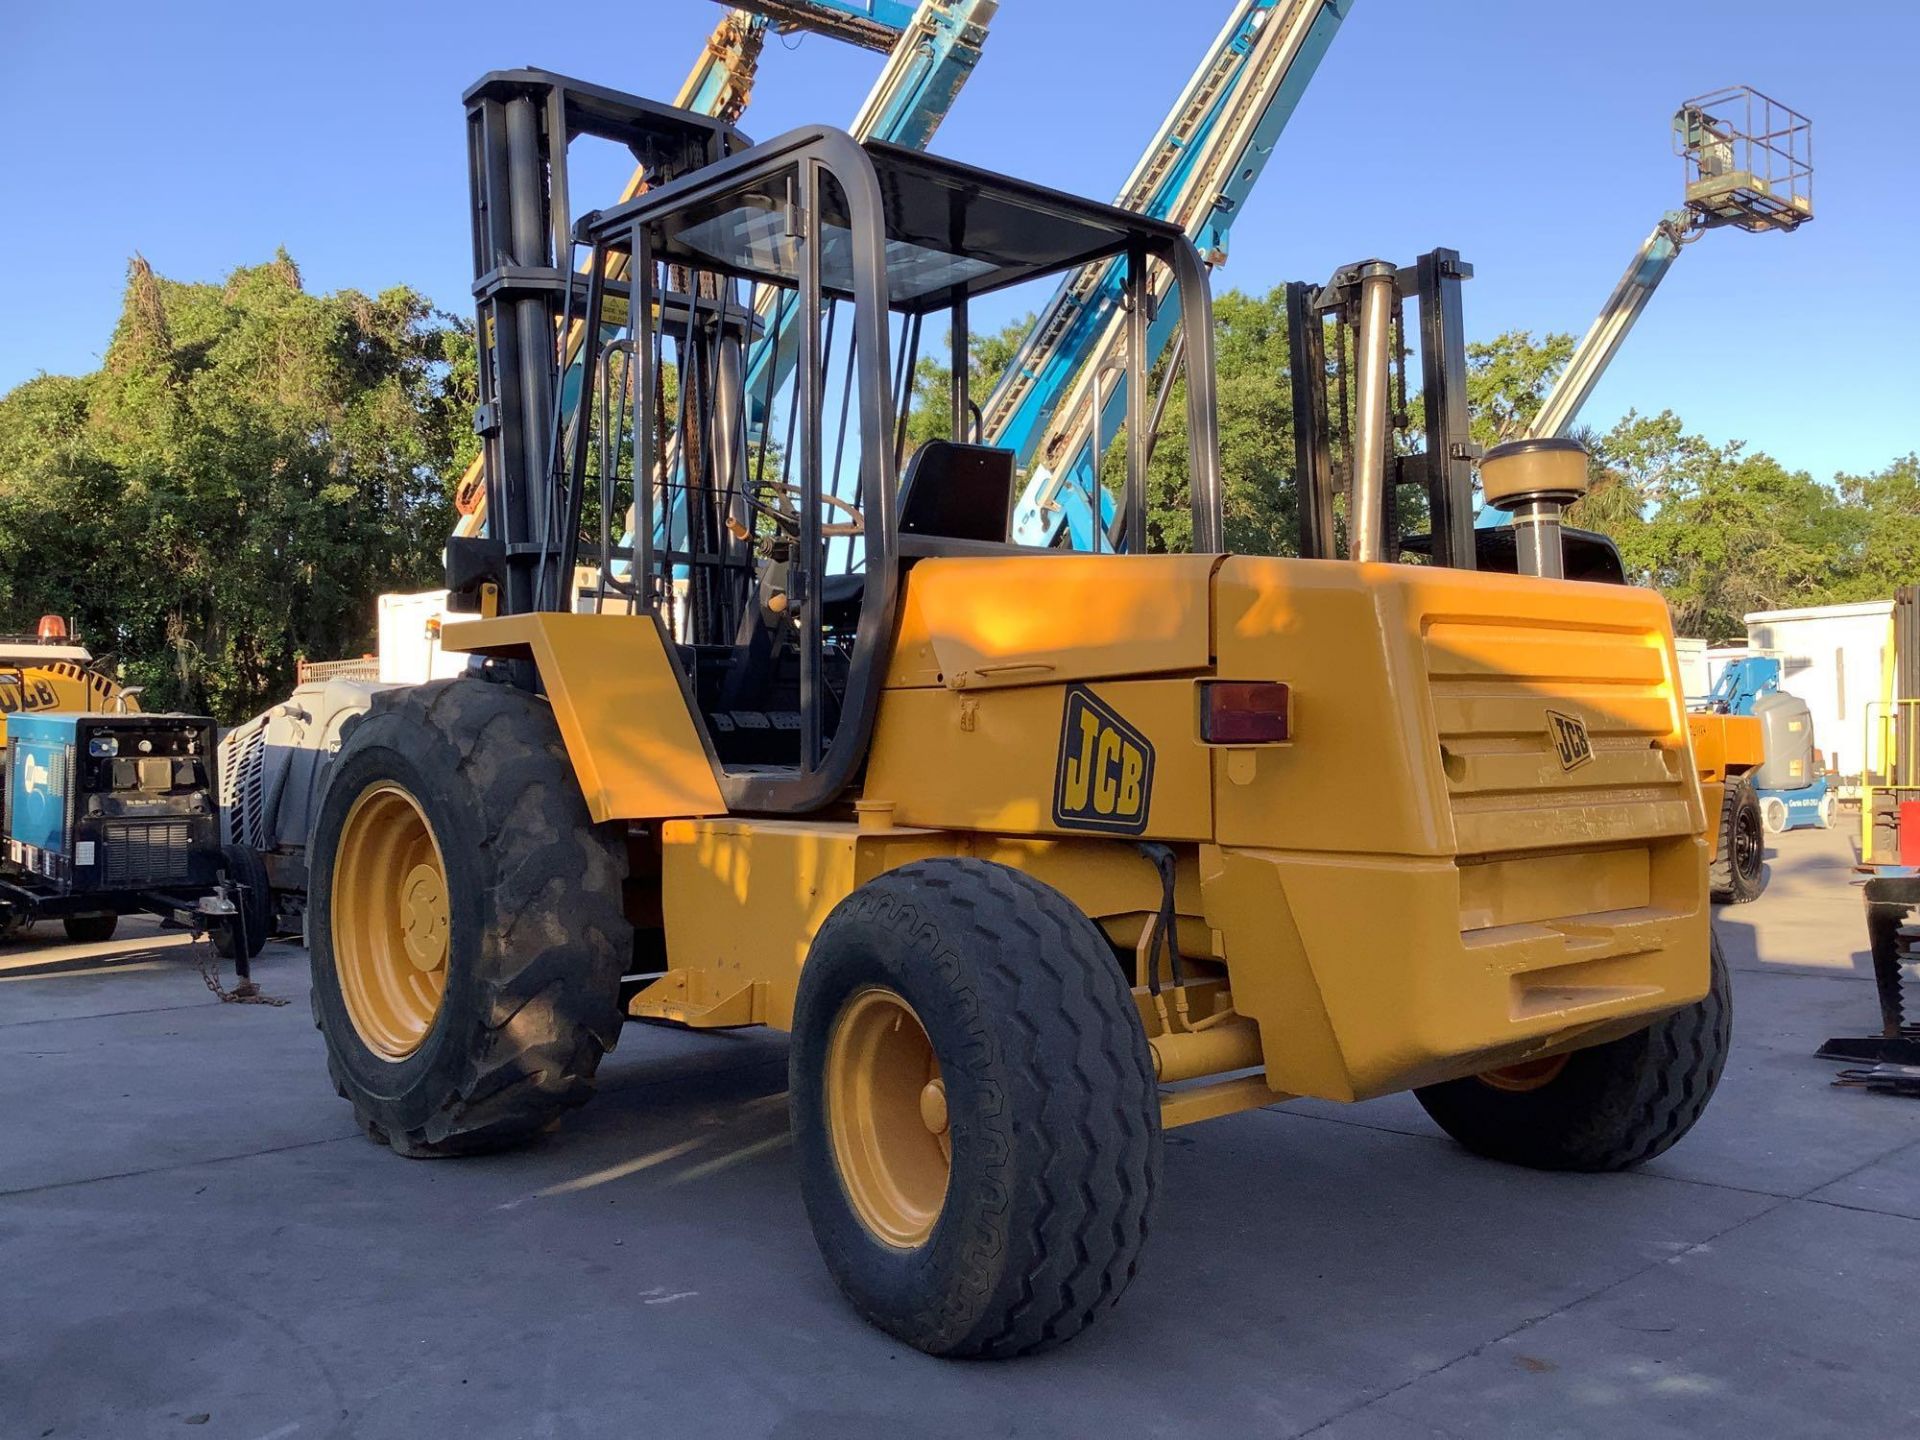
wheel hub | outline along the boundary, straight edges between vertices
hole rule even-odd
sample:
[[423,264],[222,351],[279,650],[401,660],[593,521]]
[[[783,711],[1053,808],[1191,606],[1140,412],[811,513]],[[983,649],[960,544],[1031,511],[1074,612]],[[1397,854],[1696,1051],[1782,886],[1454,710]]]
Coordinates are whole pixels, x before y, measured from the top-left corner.
[[331,917],[333,963],[347,1013],[360,1040],[379,1057],[398,1062],[417,1052],[430,1032],[444,1000],[450,940],[450,905],[445,863],[436,838],[417,799],[395,782],[372,785],[354,801],[344,823],[336,852]]
[[1757,875],[1761,866],[1764,847],[1761,824],[1758,815],[1749,811],[1742,811],[1736,826],[1734,839],[1735,865],[1743,876]]
[[419,971],[426,972],[438,970],[445,962],[448,922],[447,904],[444,880],[436,866],[424,863],[415,866],[406,878],[401,901],[404,917],[404,940],[408,958]]
[[940,1078],[936,1077],[927,1082],[920,1093],[920,1113],[922,1121],[929,1133],[938,1136],[947,1134],[949,1119],[944,1084]]
[[951,1167],[950,1117],[944,1081],[929,1037],[908,1001],[885,987],[867,987],[851,997],[836,1022],[828,1048],[824,1091],[833,1156],[846,1195],[861,1223],[882,1243],[898,1248],[916,1248],[929,1237],[944,1205]]
[[1478,1078],[1485,1084],[1495,1089],[1516,1093],[1540,1089],[1557,1079],[1565,1068],[1570,1058],[1568,1054],[1558,1054],[1481,1072]]

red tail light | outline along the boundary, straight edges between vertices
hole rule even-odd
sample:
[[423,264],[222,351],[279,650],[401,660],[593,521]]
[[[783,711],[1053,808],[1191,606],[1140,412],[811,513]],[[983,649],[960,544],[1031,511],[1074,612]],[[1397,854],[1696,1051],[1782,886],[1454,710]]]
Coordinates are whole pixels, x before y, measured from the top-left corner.
[[1281,682],[1210,681],[1201,683],[1200,725],[1203,742],[1218,745],[1246,745],[1283,743],[1292,739],[1290,686]]

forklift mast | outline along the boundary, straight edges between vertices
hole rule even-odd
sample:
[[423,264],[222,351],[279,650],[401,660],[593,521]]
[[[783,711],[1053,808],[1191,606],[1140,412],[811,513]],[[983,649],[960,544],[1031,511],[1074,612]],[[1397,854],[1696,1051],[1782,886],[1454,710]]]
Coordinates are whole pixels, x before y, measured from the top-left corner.
[[[1326,284],[1290,283],[1286,290],[1298,496],[1299,552],[1303,557],[1395,561],[1406,551],[1427,554],[1435,565],[1476,569],[1471,503],[1472,472],[1480,451],[1469,436],[1461,285],[1474,271],[1454,250],[1436,249],[1405,268],[1375,259],[1342,267]],[[1418,343],[1420,416],[1417,425],[1408,400],[1406,303],[1414,301]],[[1431,527],[1427,533],[1410,534],[1405,521],[1417,518]],[[1346,538],[1344,553],[1336,529],[1343,522]],[[1336,496],[1344,496],[1344,512],[1336,517]]]
[[567,149],[575,139],[587,135],[623,144],[646,171],[664,181],[714,164],[748,143],[731,124],[540,71],[520,70],[491,73],[466,93],[479,370],[479,400],[474,423],[481,440],[489,526],[486,536],[453,536],[447,552],[451,607],[480,610],[482,586],[495,585],[501,613],[523,613],[543,606],[537,583],[554,540],[554,496],[545,482],[553,468],[560,415],[556,336],[566,332],[586,280],[573,270]]
[[[897,0],[761,0],[729,9],[713,31],[675,101],[676,106],[736,124],[749,100],[767,30],[816,32],[889,55],[887,63],[850,127],[860,139],[877,138],[918,148],[925,148],[977,63],[998,0],[923,0],[916,6]],[[486,499],[481,461],[477,457],[456,490],[456,536],[478,536],[486,530]],[[660,178],[636,166],[619,198],[630,199]],[[580,336],[566,337],[568,364],[578,355]],[[770,349],[764,335],[755,352]]]

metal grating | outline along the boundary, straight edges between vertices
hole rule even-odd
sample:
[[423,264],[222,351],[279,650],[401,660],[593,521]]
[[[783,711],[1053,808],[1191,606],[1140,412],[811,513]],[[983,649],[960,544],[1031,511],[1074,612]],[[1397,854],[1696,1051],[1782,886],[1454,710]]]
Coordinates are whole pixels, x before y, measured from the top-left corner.
[[228,841],[258,849],[265,848],[264,760],[270,716],[262,716],[229,732],[219,745],[219,803]]
[[181,821],[113,822],[102,826],[103,882],[107,887],[134,887],[180,883],[190,879],[190,823]]

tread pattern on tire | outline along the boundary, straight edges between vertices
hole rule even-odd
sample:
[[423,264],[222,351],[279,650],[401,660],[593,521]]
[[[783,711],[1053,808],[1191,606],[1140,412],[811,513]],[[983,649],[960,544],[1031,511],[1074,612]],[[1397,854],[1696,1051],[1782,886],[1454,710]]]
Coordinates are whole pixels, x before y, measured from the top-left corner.
[[343,760],[355,734],[390,714],[423,729],[453,750],[456,770],[482,808],[483,829],[476,842],[489,884],[478,962],[487,1015],[479,1033],[467,1037],[449,1091],[424,1123],[397,1128],[369,1111],[329,1045],[329,1066],[336,1086],[353,1100],[358,1120],[370,1137],[415,1157],[481,1152],[511,1145],[549,1128],[564,1112],[589,1100],[598,1064],[620,1035],[618,985],[631,951],[632,929],[619,903],[626,858],[618,836],[592,824],[546,703],[513,687],[468,678],[377,693],[369,710],[345,733]]
[[1730,978],[1717,939],[1712,942],[1710,986],[1706,997],[1634,1034],[1574,1054],[1560,1077],[1535,1092],[1501,1092],[1471,1077],[1417,1090],[1416,1095],[1431,1117],[1464,1146],[1488,1157],[1541,1169],[1607,1171],[1630,1168],[1663,1153],[1687,1133],[1703,1114],[1723,1072],[1731,1039],[1732,1009]]
[[1737,875],[1733,858],[1734,832],[1738,816],[1744,806],[1752,805],[1757,815],[1758,803],[1748,776],[1728,777],[1724,789],[1717,848],[1709,867],[1709,887],[1712,900],[1717,903],[1745,903],[1758,897],[1762,888],[1762,877],[1756,875],[1750,882]]
[[[1075,1335],[1118,1299],[1136,1272],[1158,1181],[1160,1152],[1158,1102],[1152,1059],[1124,976],[1100,930],[1059,892],[1022,872],[982,860],[920,861],[887,873],[856,892],[824,925],[815,944],[830,943],[835,924],[866,919],[910,936],[952,983],[965,983],[955,946],[966,945],[984,983],[975,992],[971,1041],[980,1054],[1011,1066],[1016,1094],[1039,1102],[1037,1123],[1019,1127],[1017,1138],[1028,1150],[1039,1203],[1028,1210],[1007,1198],[963,1239],[966,1273],[1007,1276],[999,1288],[928,1300],[933,1309],[916,1321],[928,1333],[956,1337],[938,1353],[1003,1358],[1049,1348]],[[1009,1024],[1021,1043],[1006,1044]],[[1064,1048],[1069,1063],[1054,1065]]]

